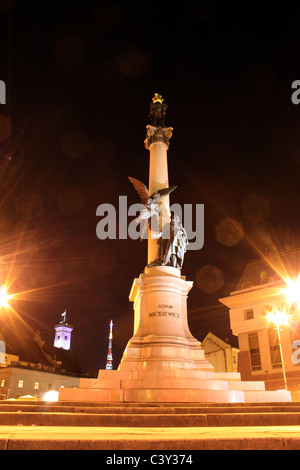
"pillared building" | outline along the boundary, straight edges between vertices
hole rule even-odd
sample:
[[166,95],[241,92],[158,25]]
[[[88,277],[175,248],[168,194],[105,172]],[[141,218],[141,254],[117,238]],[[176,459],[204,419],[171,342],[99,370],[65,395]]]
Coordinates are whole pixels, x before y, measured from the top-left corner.
[[[235,290],[227,297],[219,300],[229,308],[230,323],[233,334],[238,336],[239,347],[238,362],[238,370],[241,374],[242,380],[263,380],[267,390],[276,390],[285,388],[283,371],[285,372],[287,387],[292,394],[293,400],[300,400],[300,350],[297,354],[298,343],[300,345],[300,309],[297,302],[290,302],[287,298],[286,283],[284,279],[297,279],[300,271],[300,249],[269,256],[250,262],[247,266]],[[274,324],[268,320],[267,313],[273,310],[286,313],[287,324],[280,326],[280,346],[278,335]],[[285,371],[283,370],[280,349],[282,345],[282,353]]]

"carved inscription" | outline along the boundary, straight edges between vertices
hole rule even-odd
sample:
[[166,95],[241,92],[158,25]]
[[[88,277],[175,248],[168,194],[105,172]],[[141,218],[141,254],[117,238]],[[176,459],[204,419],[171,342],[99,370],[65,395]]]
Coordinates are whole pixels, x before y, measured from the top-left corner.
[[[159,310],[154,312],[149,313],[149,317],[166,317],[166,316],[170,317],[179,318],[180,317],[180,313],[175,312],[171,311],[163,310]],[[158,309],[173,309],[173,305],[167,304],[159,304],[158,307]]]

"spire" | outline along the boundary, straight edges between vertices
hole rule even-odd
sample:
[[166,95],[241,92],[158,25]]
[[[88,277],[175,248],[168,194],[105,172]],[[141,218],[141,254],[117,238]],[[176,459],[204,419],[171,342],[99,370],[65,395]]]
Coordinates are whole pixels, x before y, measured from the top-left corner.
[[109,341],[108,348],[107,361],[106,366],[106,370],[112,370],[113,368],[113,361],[112,350],[112,346],[113,332],[112,334],[113,326],[113,322],[111,319],[110,324]]

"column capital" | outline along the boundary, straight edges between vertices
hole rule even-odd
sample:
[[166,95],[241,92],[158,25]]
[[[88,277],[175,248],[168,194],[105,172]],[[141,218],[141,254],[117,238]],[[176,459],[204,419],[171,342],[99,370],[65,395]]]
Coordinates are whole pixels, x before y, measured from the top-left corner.
[[159,142],[164,143],[169,149],[169,141],[172,136],[173,127],[158,127],[151,125],[147,125],[146,127],[147,131],[146,138],[144,142],[145,146],[147,150],[149,149],[151,144],[157,142]]

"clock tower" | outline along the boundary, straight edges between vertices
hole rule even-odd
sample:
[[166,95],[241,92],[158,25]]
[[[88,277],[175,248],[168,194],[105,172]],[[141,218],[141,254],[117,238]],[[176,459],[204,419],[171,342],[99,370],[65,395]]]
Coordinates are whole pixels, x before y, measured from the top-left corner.
[[55,332],[54,347],[61,348],[66,350],[70,350],[71,348],[71,334],[73,330],[73,329],[72,325],[69,325],[66,320],[66,311],[64,311],[61,316],[63,317],[63,320],[58,324],[54,326]]

